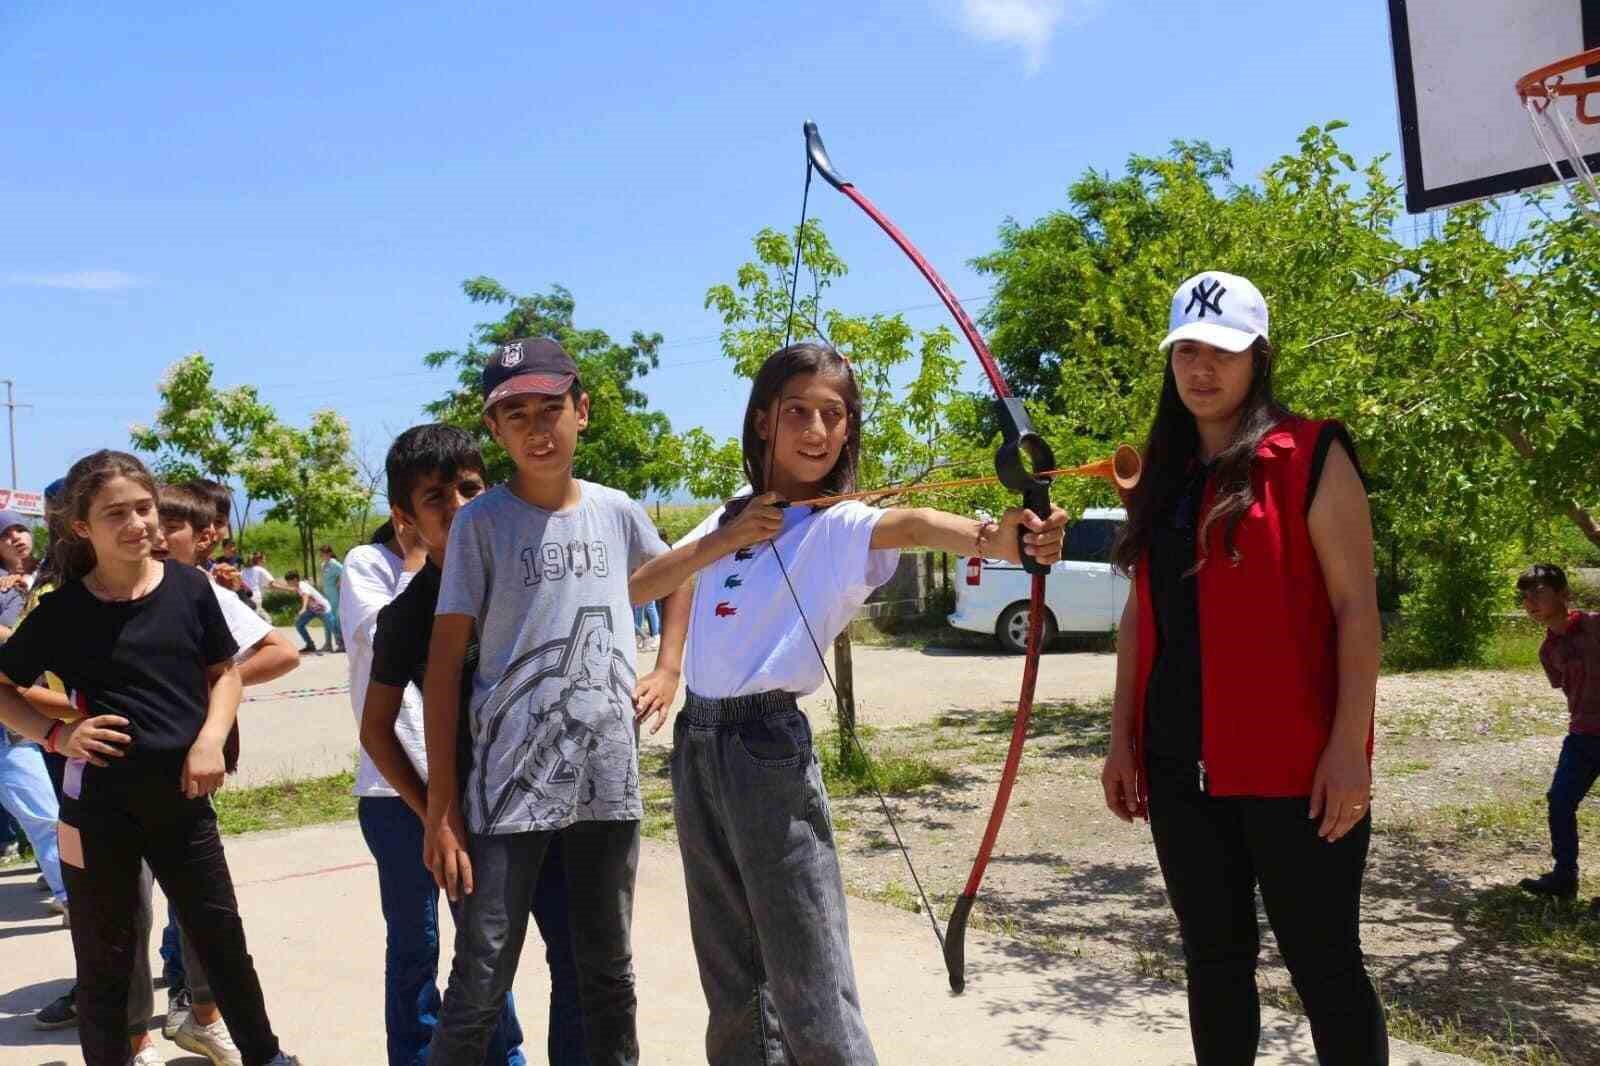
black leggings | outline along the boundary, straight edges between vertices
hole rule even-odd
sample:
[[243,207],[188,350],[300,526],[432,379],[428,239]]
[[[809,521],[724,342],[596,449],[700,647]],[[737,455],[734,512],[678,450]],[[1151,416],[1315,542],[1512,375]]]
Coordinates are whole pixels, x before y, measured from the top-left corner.
[[1149,818],[1167,891],[1180,925],[1186,965],[1190,1025],[1198,1066],[1242,1066],[1255,1062],[1260,1036],[1260,1013],[1255,978],[1259,940],[1255,901],[1257,884],[1277,943],[1308,1016],[1319,1061],[1324,1066],[1383,1066],[1390,1060],[1383,1011],[1365,969],[1359,935],[1360,894],[1371,834],[1370,814],[1334,844],[1317,837],[1319,821],[1308,819],[1309,799],[1214,798],[1200,792],[1193,780],[1152,780]]
[[128,1060],[127,1015],[135,952],[148,950],[139,919],[141,861],[147,862],[177,910],[181,926],[210,976],[214,997],[247,1066],[260,1066],[278,1055],[279,1046],[268,1021],[260,984],[248,951],[215,816],[208,799],[188,800],[179,791],[177,770],[165,767],[154,773],[121,770],[108,773],[85,767],[80,781],[75,767],[68,769],[61,817],[63,833],[76,829],[81,840],[82,866],[67,860],[65,846],[62,866],[73,910],[71,932],[78,968],[77,1001],[81,1047],[87,1066],[123,1066]]

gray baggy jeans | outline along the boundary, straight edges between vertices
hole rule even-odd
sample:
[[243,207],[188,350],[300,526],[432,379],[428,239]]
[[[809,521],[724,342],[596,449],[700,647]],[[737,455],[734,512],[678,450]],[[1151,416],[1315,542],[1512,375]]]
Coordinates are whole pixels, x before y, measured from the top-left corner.
[[724,700],[705,699],[691,692],[676,721],[671,768],[677,834],[685,871],[692,936],[709,1013],[705,1049],[710,1066],[871,1066],[877,1062],[862,1015],[849,945],[845,897],[826,795],[808,721],[790,693],[771,692]]
[[631,932],[635,883],[640,847],[639,821],[583,821],[557,831],[472,836],[468,845],[475,891],[460,898],[454,960],[429,1052],[429,1066],[480,1066],[512,985],[534,904],[542,861],[552,837],[559,834],[568,887],[570,923],[589,1060],[595,1066],[635,1066],[639,1060]]

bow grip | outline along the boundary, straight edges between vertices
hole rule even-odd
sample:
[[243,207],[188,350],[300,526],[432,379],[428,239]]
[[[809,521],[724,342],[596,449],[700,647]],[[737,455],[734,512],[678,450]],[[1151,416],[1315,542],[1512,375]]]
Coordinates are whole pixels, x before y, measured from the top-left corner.
[[[1035,471],[1054,469],[1055,463],[1053,450],[1034,430],[1029,417],[1020,399],[1009,395],[998,400],[996,407],[1002,435],[1002,443],[995,456],[996,473],[1002,484],[1022,497],[1022,503],[1040,519],[1047,519],[1051,512],[1050,479],[1038,476]],[[1019,529],[1019,554],[1025,572],[1036,575],[1048,574],[1051,568],[1026,554],[1022,540],[1025,531]]]

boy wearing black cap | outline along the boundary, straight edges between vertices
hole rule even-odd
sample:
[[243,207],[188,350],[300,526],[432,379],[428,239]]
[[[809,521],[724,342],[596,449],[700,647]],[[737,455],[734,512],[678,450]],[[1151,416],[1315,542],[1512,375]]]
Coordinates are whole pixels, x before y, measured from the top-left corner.
[[[527,338],[502,345],[484,366],[484,422],[517,467],[509,482],[480,494],[458,512],[450,529],[425,678],[424,713],[429,783],[424,859],[452,900],[460,900],[455,960],[430,1051],[431,1066],[478,1066],[511,984],[527,925],[543,858],[552,840],[560,838],[569,888],[572,939],[590,1061],[608,1066],[639,1061],[630,932],[641,813],[634,718],[636,671],[628,577],[638,566],[668,550],[640,506],[620,492],[572,476],[578,435],[588,424],[589,404],[573,360],[548,338]],[[463,662],[475,627],[480,651],[468,708],[473,755],[465,782],[457,781],[456,740]]]

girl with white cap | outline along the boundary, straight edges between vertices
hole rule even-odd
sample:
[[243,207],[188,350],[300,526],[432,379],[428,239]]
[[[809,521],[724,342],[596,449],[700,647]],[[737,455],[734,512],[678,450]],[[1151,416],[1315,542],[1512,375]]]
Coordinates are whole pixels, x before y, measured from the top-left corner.
[[1172,301],[1162,393],[1145,447],[1145,463],[1114,558],[1136,581],[1120,624],[1111,747],[1102,776],[1107,806],[1121,819],[1148,818],[1186,958],[1190,1022],[1198,1066],[1254,1062],[1259,1040],[1256,887],[1309,1020],[1321,1064],[1388,1063],[1384,1015],[1364,965],[1359,936],[1360,895],[1370,838],[1370,757],[1380,637],[1368,501],[1352,442],[1341,424],[1295,416],[1274,399],[1266,301],[1245,278],[1210,270],[1182,283]]

